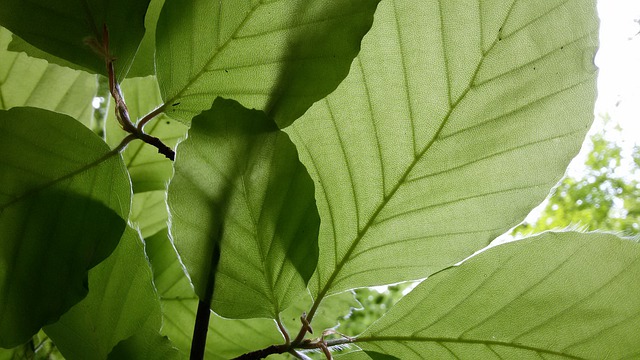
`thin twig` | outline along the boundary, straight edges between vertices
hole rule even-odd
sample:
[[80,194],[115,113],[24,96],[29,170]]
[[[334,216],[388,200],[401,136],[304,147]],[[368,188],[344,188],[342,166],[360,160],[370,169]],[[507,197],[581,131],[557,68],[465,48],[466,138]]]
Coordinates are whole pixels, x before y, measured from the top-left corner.
[[147,122],[148,122],[163,112],[166,107],[166,104],[162,104],[162,105],[158,107],[146,115],[138,122],[136,127],[139,131],[143,131],[143,128]]
[[145,133],[142,129],[146,123],[164,111],[165,105],[161,105],[150,113],[146,115],[139,121],[137,126],[132,123],[126,103],[115,73],[114,63],[116,58],[110,54],[109,47],[109,34],[105,23],[103,27],[103,35],[101,47],[96,45],[93,41],[87,42],[95,51],[99,53],[104,57],[108,75],[109,83],[109,90],[112,97],[114,99],[115,113],[116,118],[123,129],[130,134],[123,141],[120,145],[118,152],[122,151],[131,140],[130,137],[132,136],[157,148],[159,153],[173,161],[175,158],[175,152],[158,138]]
[[286,329],[282,323],[279,314],[276,320],[276,322],[279,329],[285,340],[285,345],[289,345],[290,343],[290,337]]

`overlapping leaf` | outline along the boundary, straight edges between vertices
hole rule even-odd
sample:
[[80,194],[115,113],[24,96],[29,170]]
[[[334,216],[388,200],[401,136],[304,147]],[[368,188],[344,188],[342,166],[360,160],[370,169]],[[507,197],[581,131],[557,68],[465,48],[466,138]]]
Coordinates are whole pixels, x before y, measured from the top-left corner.
[[[189,354],[190,350],[198,303],[198,299],[189,282],[178,259],[177,254],[167,234],[167,228],[146,240],[147,252],[152,264],[156,285],[161,298],[164,322],[162,333],[170,338],[174,345],[181,350],[184,355]],[[212,313],[207,336],[206,359],[228,359],[284,341],[273,320],[263,319],[229,320]],[[244,342],[243,339],[252,339]]]
[[537,2],[505,0],[489,1],[386,0],[380,3],[373,26],[363,41],[362,49],[347,78],[330,96],[315,104],[289,132],[314,180],[322,219],[317,290],[321,295],[351,288],[424,277],[466,257],[524,218],[531,208],[540,202],[562,175],[570,159],[576,154],[593,118],[596,72],[592,61],[597,41],[597,21],[594,1],[564,0]]
[[392,355],[406,360],[427,358],[448,359],[632,359],[640,355],[640,247],[637,243],[608,234],[546,233],[537,237],[495,247],[477,255],[461,265],[437,274],[426,280],[404,298],[382,318],[358,338],[358,345],[366,350]]
[[[108,27],[109,35],[110,53],[116,58],[115,67],[119,79],[123,79],[130,68],[145,31],[144,20],[149,0],[81,0],[60,0],[56,1],[40,0],[23,1],[19,0],[0,0],[0,24],[37,48],[76,65],[77,68],[100,74],[106,74],[104,57],[100,56],[87,44],[103,40],[103,26]],[[41,54],[48,58],[47,54]],[[35,56],[40,54],[32,53]]]
[[189,1],[167,0],[161,14],[157,29],[157,73],[163,98],[178,119],[186,122],[202,111],[208,109],[212,101],[218,96],[233,98],[247,107],[266,110],[281,128],[290,124],[307,110],[310,105],[330,93],[348,73],[349,66],[360,48],[360,41],[371,25],[373,13],[379,0],[326,1],[322,0],[247,1],[225,0],[212,2],[205,0]]
[[[222,316],[236,318],[267,317],[275,318],[305,287],[314,270],[317,259],[317,239],[319,219],[314,199],[312,180],[298,159],[296,149],[287,136],[262,111],[248,110],[234,101],[218,98],[211,109],[195,117],[187,139],[179,145],[174,175],[169,186],[168,199],[173,240],[193,282],[196,292],[201,299],[207,298],[211,282],[216,279],[211,308]],[[216,256],[221,260],[216,268]]]
[[85,72],[72,70],[49,64],[45,61],[29,57],[23,54],[7,51],[7,47],[11,39],[11,33],[7,30],[0,27],[0,108],[5,110],[18,106],[30,106],[42,108],[72,116],[90,128],[93,115],[92,101],[97,89],[96,77]]
[[144,354],[144,347],[126,346],[130,343],[138,345],[162,339],[159,335],[162,319],[159,298],[153,283],[153,275],[144,250],[144,246],[137,232],[128,227],[115,251],[107,259],[89,272],[89,295],[66,313],[56,323],[45,327],[45,331],[55,343],[66,359],[106,359],[116,345],[120,345],[117,351],[120,355],[120,359],[141,357],[132,357],[133,353],[140,355]]
[[[156,285],[162,301],[164,321],[162,333],[172,340],[173,344],[185,354],[189,353],[198,300],[189,283],[165,229],[145,241],[148,245],[146,249],[152,264]],[[274,321],[270,319],[242,319],[238,320],[224,319],[212,312],[208,332],[206,354],[206,359],[228,359],[275,344],[284,343],[284,339],[278,330]],[[352,293],[347,292],[326,298],[321,304],[318,313],[311,324],[317,336],[323,330],[338,326],[337,317],[349,313],[352,308],[358,305]],[[300,317],[312,301],[308,294],[303,294],[294,306],[284,311],[281,315],[282,322],[293,336],[301,326]]]
[[[133,189],[135,193],[157,190],[165,190],[173,169],[171,161],[164,156],[158,153],[156,148],[140,141],[131,142],[124,152],[123,156],[131,177],[133,185]],[[162,101],[155,77],[145,77],[124,80],[121,86],[132,120],[139,119],[159,106]],[[164,114],[161,114],[155,118],[144,128],[146,132],[160,139],[167,146],[174,147],[178,140],[184,136],[187,131],[187,127]],[[111,102],[107,115],[106,131],[107,135],[107,143],[115,148],[128,134],[120,128],[119,124],[115,118],[115,114],[113,102]],[[167,110],[166,114],[171,114],[171,110]]]
[[0,161],[0,231],[2,238],[0,245],[0,347],[12,347],[26,341],[44,325],[51,323],[86,295],[87,271],[108,256],[116,246],[124,229],[130,206],[130,185],[122,159],[111,151],[103,141],[77,121],[67,116],[36,108],[14,108],[7,111],[0,109],[0,151],[3,155]]

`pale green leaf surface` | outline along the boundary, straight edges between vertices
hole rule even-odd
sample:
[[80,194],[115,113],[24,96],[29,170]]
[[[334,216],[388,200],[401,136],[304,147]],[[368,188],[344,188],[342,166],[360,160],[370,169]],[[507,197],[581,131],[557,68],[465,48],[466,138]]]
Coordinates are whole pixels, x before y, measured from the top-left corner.
[[[164,190],[172,174],[173,168],[172,162],[163,155],[158,153],[156,148],[141,141],[137,140],[129,144],[122,154],[132,179],[133,189],[135,193],[157,190]],[[129,79],[124,80],[121,86],[132,121],[139,119],[159,106],[162,101],[155,76]],[[164,114],[160,114],[145,126],[144,131],[158,138],[167,146],[174,148],[179,139],[183,138],[187,131],[187,127]],[[112,147],[116,147],[128,134],[120,126],[115,117],[114,105],[111,101],[107,116],[106,131],[108,144]],[[170,110],[165,112],[171,114]]]
[[309,106],[331,92],[347,74],[350,64],[359,51],[361,39],[369,29],[378,0],[359,0],[331,1],[319,0],[249,1],[225,0],[212,2],[204,0],[186,2],[179,0],[167,0],[161,14],[157,29],[156,57],[157,73],[163,98],[168,105],[176,105],[172,115],[185,122],[209,107],[217,96],[236,99],[246,107],[265,110],[281,128],[287,126],[306,111]]
[[[116,59],[114,64],[118,78],[123,79],[130,68],[145,30],[144,19],[149,0],[87,0],[83,1],[67,0],[50,1],[46,0],[0,0],[0,24],[33,46],[43,51],[28,52],[33,56],[44,56],[46,60],[56,61],[47,56],[48,53],[77,65],[76,69],[87,70],[94,73],[106,75],[105,59],[87,45],[89,39],[103,41],[103,24],[107,26],[109,33],[110,52]],[[28,47],[21,48],[28,51]]]
[[439,273],[426,280],[399,302],[383,317],[358,338],[357,345],[365,349],[393,355],[406,360],[428,358],[449,359],[635,359],[640,355],[640,245],[610,234],[556,233],[545,233],[539,236],[491,248],[477,255],[460,265]]
[[153,275],[144,250],[144,245],[135,229],[127,228],[116,250],[104,261],[89,272],[89,295],[73,307],[55,323],[45,327],[45,332],[54,342],[66,359],[106,359],[114,346],[134,335],[149,332],[148,339],[153,339],[153,331],[157,335],[162,323],[162,318],[159,298],[153,283]]
[[13,107],[22,106],[32,106],[66,114],[77,119],[89,128],[93,117],[92,101],[97,89],[97,84],[95,76],[81,71],[76,71],[50,64],[43,60],[31,58],[23,54],[7,51],[7,46],[11,40],[11,34],[7,29],[0,27],[0,109],[6,110]]
[[[198,300],[184,272],[175,250],[167,234],[167,228],[146,240],[147,246],[146,250],[152,265],[156,285],[161,298],[164,321],[162,331],[184,355],[189,354],[196,315]],[[245,353],[267,347],[273,344],[283,343],[284,339],[278,331],[274,320],[265,319],[229,320],[212,313],[207,338],[206,359],[229,359]]]
[[[315,269],[317,258],[317,239],[319,219],[314,199],[313,182],[298,158],[296,149],[287,136],[261,111],[245,109],[235,101],[218,98],[211,109],[194,118],[186,140],[178,146],[174,175],[169,186],[168,195],[172,238],[200,298],[206,299],[210,282],[216,277],[211,306],[216,313],[229,318],[275,317],[306,289],[306,284]],[[212,259],[220,254],[217,269]]]
[[317,282],[311,282],[321,296],[346,289],[422,278],[468,256],[523,219],[532,208],[542,201],[564,172],[571,158],[576,155],[593,118],[596,72],[592,61],[597,43],[597,21],[594,1],[572,0],[533,2],[505,0],[485,1],[385,0],[379,4],[372,29],[364,38],[362,48],[348,76],[336,91],[312,107],[289,131],[314,181],[322,221]]
[[150,192],[137,193],[133,195],[132,207],[130,221],[136,225],[139,229],[143,238],[147,238],[154,235],[167,227],[168,215],[165,199],[166,195],[166,191],[148,191]]
[[108,256],[116,246],[124,229],[131,201],[129,180],[120,157],[109,152],[107,145],[87,128],[68,116],[41,109],[20,107],[0,111],[0,152],[4,155],[0,161],[0,231],[2,237],[0,248],[0,346],[11,347],[26,341],[44,325],[52,322],[86,295],[87,271]]

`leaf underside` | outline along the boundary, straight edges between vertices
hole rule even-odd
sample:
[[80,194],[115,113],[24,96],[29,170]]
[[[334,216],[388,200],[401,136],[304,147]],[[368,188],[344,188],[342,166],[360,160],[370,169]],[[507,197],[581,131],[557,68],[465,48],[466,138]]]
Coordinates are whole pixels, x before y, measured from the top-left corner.
[[322,220],[317,281],[311,287],[321,296],[346,289],[423,278],[468,256],[523,219],[533,206],[541,202],[564,172],[571,158],[576,155],[593,118],[596,72],[592,61],[597,43],[597,21],[594,1],[566,0],[535,2],[506,0],[498,1],[437,1],[387,0],[379,4],[372,29],[363,40],[362,48],[348,76],[335,92],[313,106],[288,130],[315,182],[318,205]]
[[640,356],[640,281],[640,247],[637,243],[608,234],[558,233],[545,233],[536,237],[502,245],[486,250],[460,265],[436,274],[422,283],[358,338],[357,343],[362,349],[393,355],[403,359],[435,358],[440,359],[630,359]]

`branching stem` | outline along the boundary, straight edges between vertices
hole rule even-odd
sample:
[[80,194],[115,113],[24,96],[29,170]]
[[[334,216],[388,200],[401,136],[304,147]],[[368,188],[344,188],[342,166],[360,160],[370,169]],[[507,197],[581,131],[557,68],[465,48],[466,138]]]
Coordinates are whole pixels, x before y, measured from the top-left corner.
[[109,47],[109,34],[106,25],[104,25],[102,42],[99,47],[93,42],[87,42],[97,53],[104,57],[109,79],[109,91],[115,103],[115,114],[117,119],[123,130],[131,134],[126,137],[121,144],[122,148],[118,152],[122,150],[132,139],[128,139],[132,136],[157,148],[159,153],[173,161],[175,158],[175,154],[173,150],[162,142],[159,138],[149,135],[143,131],[144,125],[152,119],[164,111],[165,105],[163,104],[145,116],[138,122],[137,126],[132,123],[120,86],[117,80],[114,67],[115,57],[110,54]]

